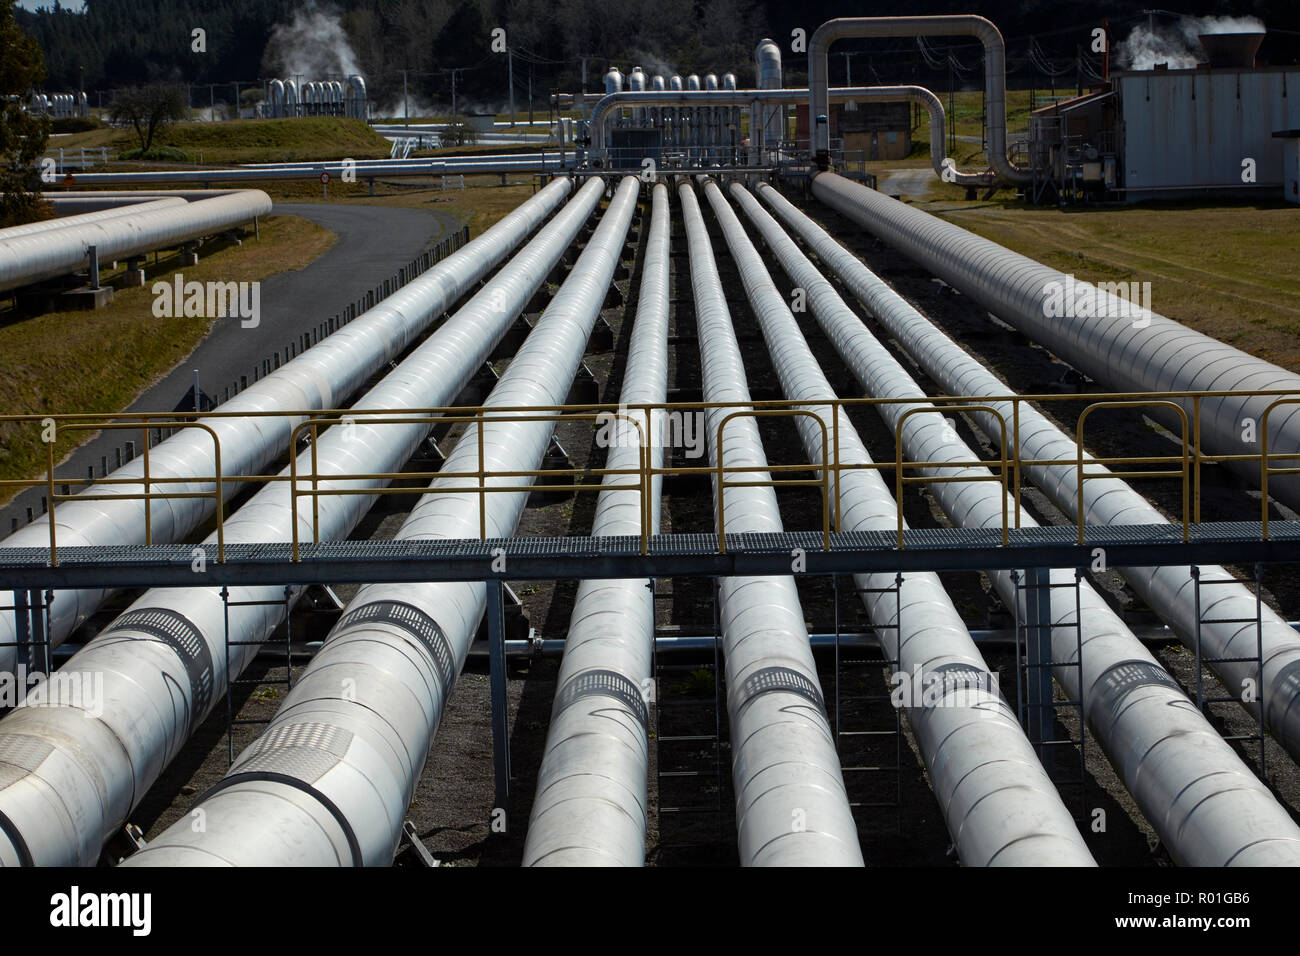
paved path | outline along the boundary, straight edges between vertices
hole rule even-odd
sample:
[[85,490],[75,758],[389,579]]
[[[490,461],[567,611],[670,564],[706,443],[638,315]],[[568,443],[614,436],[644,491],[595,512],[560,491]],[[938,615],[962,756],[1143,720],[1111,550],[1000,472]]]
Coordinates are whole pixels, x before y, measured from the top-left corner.
[[908,168],[888,170],[878,175],[878,191],[884,194],[893,196],[910,195],[923,195],[928,192],[930,183],[936,178],[933,168],[925,167],[923,168]]
[[[220,319],[191,355],[130,405],[129,411],[174,411],[192,392],[194,368],[199,370],[201,388],[211,396],[247,375],[251,383],[253,366],[285,347],[396,272],[429,246],[459,227],[459,221],[445,213],[398,207],[276,203],[272,213],[298,215],[336,233],[339,238],[329,250],[303,269],[276,274],[261,282],[261,319],[257,328],[243,328],[238,318]],[[82,446],[55,470],[57,475],[85,477],[90,466],[99,477],[102,459],[107,459],[108,472],[116,468],[117,454],[128,438],[140,443],[137,433],[109,431]],[[43,490],[36,487],[18,496],[0,511],[0,539],[13,531],[13,519],[24,525],[28,506],[39,517]]]

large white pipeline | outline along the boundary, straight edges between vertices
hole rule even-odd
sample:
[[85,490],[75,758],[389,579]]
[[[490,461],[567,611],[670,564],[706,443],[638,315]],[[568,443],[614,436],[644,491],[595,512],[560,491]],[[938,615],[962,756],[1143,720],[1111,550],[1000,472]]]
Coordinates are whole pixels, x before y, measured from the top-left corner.
[[[79,674],[85,687],[102,680],[104,699],[20,707],[0,722],[0,767],[9,764],[24,771],[0,791],[0,809],[39,864],[93,864],[103,840],[114,831],[222,696],[226,680],[237,676],[286,615],[285,589],[278,586],[230,588],[228,606],[219,588],[157,589],[148,592],[59,670],[62,679]],[[353,407],[361,415],[321,434],[314,455],[321,475],[393,473],[408,459],[428,431],[428,423],[367,424],[363,410],[445,406],[467,384],[557,263],[599,201],[604,185],[594,178],[461,310]],[[287,481],[266,486],[226,523],[227,542],[290,541],[295,522],[300,540],[311,540],[315,510],[322,540],[345,538],[373,503],[374,495],[324,495],[315,506],[305,497],[292,508]],[[375,490],[387,484],[386,479],[325,479],[318,482],[321,490]],[[298,457],[299,474],[310,473],[314,454],[309,448]],[[44,704],[43,684],[27,700]],[[36,785],[49,783],[57,799]],[[32,740],[44,751],[33,757]]]
[[[1300,376],[1196,331],[1152,311],[1136,317],[1129,302],[1106,290],[1073,278],[954,225],[831,173],[820,173],[813,178],[813,193],[818,199],[893,246],[1056,355],[1113,390],[1126,392],[1290,390],[1300,398]],[[1264,411],[1276,397],[1235,395],[1201,401],[1201,439],[1209,455],[1258,453]],[[1300,404],[1280,407],[1268,420],[1269,453],[1300,453]],[[1269,493],[1294,508],[1300,508],[1300,475],[1270,478]],[[1088,303],[1089,317],[1064,317],[1053,304],[1069,289],[1075,302]],[[1229,463],[1250,480],[1258,481],[1260,469],[1256,463]],[[1193,412],[1192,398],[1172,399],[1183,406],[1190,422]],[[1274,467],[1297,464],[1297,459],[1274,460]]]
[[[643,865],[645,851],[649,716],[639,688],[650,678],[654,636],[654,595],[645,578],[583,581],[578,588],[556,684],[554,704],[523,853],[524,866]],[[652,213],[620,405],[659,404],[666,402],[669,310],[669,248],[670,214],[667,186],[658,184],[652,190]],[[662,412],[645,417],[631,413],[640,429],[624,418],[607,421],[607,469],[638,469],[643,443],[653,468],[663,465]],[[641,500],[638,491],[606,489],[599,495],[591,535],[641,535]],[[662,476],[655,476],[650,491],[650,534],[658,529]],[[608,475],[604,484],[628,484],[628,475]]]
[[230,168],[196,168],[172,170],[130,171],[79,174],[74,178],[78,185],[100,185],[251,182],[281,180],[315,180],[324,172],[330,172],[331,176],[345,172],[363,179],[376,177],[399,178],[430,176],[538,172],[557,169],[562,165],[562,157],[556,153],[511,154],[512,158],[486,157],[478,158],[470,156],[447,160],[415,160],[396,162],[385,160],[361,161],[351,166],[340,160],[289,164],[278,166],[246,166]]
[[38,235],[66,228],[76,228],[128,215],[132,215],[185,205],[185,200],[178,197],[161,197],[141,200],[118,200],[109,208],[101,207],[85,211],[77,211],[60,217],[8,228],[0,229],[0,243],[26,236]]
[[96,220],[60,229],[8,238],[0,236],[0,291],[26,285],[74,272],[88,264],[88,246],[95,245],[100,262],[119,259],[177,245],[196,238],[216,234],[270,213],[271,199],[261,190],[244,190],[178,206],[145,208],[137,207],[128,215]]
[[[936,574],[907,574],[894,598],[894,574],[862,574],[853,578],[883,646],[905,680],[907,712],[929,771],[932,786],[964,866],[1090,866],[1096,864],[1056,790]],[[710,184],[706,191],[738,267],[787,400],[815,402],[837,398],[788,307],[718,186]],[[794,283],[804,290],[813,311],[827,327],[853,328],[861,322],[796,245],[741,184],[733,183],[729,190]],[[888,530],[898,527],[894,494],[876,470],[843,472],[831,492],[839,497],[843,531]],[[837,411],[840,464],[870,464],[872,460],[844,410]],[[823,428],[805,415],[794,419],[808,458],[814,462],[835,454],[823,448]],[[818,416],[829,437],[835,412],[827,405],[799,405]]]
[[[763,576],[719,579],[719,613],[724,650],[740,860],[744,866],[861,866],[863,861],[817,674],[794,577]],[[704,220],[690,182],[683,179],[678,188],[686,230],[697,321],[705,402],[748,403],[750,398],[742,360]],[[732,487],[726,490],[723,531],[728,534],[783,531],[773,488],[736,485],[766,480],[768,474],[752,472],[729,478]],[[731,418],[718,448],[718,429],[735,408],[706,410],[710,462],[715,468],[720,457],[726,466],[766,468],[767,464],[756,422],[752,417]],[[714,500],[725,491],[714,479]]]
[[[223,413],[250,413],[337,408],[381,368],[401,352],[536,228],[570,194],[571,182],[558,178],[470,243],[270,375],[253,384],[220,407]],[[66,501],[55,510],[57,543],[63,547],[146,543],[145,501],[124,496],[139,493],[143,477],[143,459],[138,459],[112,472],[112,479],[132,479],[139,483],[93,485],[86,494],[122,496],[116,500]],[[225,494],[235,494],[238,477],[258,473],[286,449],[291,431],[303,419],[276,416],[203,418],[199,421],[218,435]],[[212,437],[198,428],[183,428],[150,451],[150,477],[156,480],[183,479],[150,486],[153,492],[213,493],[216,467]],[[177,541],[215,513],[211,497],[154,499],[149,512],[153,543]],[[50,607],[48,638],[56,647],[100,605],[107,593],[99,589],[59,591]],[[15,618],[12,611],[0,611],[0,674],[12,673],[17,657]],[[0,542],[0,547],[49,547],[49,524],[43,520],[26,526]]]
[[1032,180],[1032,173],[1017,168],[1008,160],[1006,145],[1005,44],[996,26],[984,17],[972,15],[948,15],[940,16],[839,18],[824,22],[813,34],[808,43],[808,59],[812,153],[823,170],[827,167],[829,146],[829,122],[822,119],[828,115],[828,49],[836,40],[854,37],[907,37],[968,35],[978,38],[984,46],[985,99],[988,133],[988,160],[1001,178],[1011,184],[1026,185]]
[[[1201,565],[1199,571],[1203,587],[1200,632],[1204,657],[1232,659],[1212,665],[1228,686],[1239,693],[1251,683],[1258,699],[1245,705],[1256,714],[1262,700],[1266,722],[1277,740],[1291,753],[1300,758],[1300,683],[1295,676],[1300,669],[1300,638],[1286,620],[1266,605],[1259,606],[1261,629],[1248,622],[1256,617],[1256,595],[1235,580],[1221,565]],[[899,308],[886,297],[885,286],[857,273],[849,280],[864,303],[923,369],[948,395],[1010,395],[1008,387],[917,311]],[[1194,577],[1187,565],[1119,569],[1141,598],[1171,627],[1183,642],[1194,649],[1197,624]],[[1166,524],[1169,520],[1122,479],[1091,477],[1084,482],[1085,522],[1092,524]],[[1019,412],[1020,453],[1024,459],[1067,462],[1077,454],[1077,442],[1031,406],[1022,402]],[[1025,474],[1068,515],[1077,514],[1079,485],[1074,464],[1028,466]],[[993,442],[1002,436],[998,418],[978,411],[972,414]],[[1016,419],[1011,402],[986,402],[1009,423]],[[1088,475],[1108,475],[1111,471],[1086,455]],[[1263,675],[1253,659],[1262,650]]]
[[[1085,716],[1122,780],[1177,862],[1192,866],[1259,865],[1300,865],[1300,830],[1286,811],[1204,718],[1175,682],[1086,580],[1078,582],[1079,618],[1075,615],[1074,570],[1060,569],[1051,572],[1051,649],[1055,678],[1070,700],[1083,700]],[[845,282],[873,310],[911,310],[910,306],[821,229],[773,190],[760,188],[760,197],[808,244],[825,267]],[[855,328],[822,325],[834,348],[870,395],[900,399],[925,399],[925,394],[890,353],[860,322]],[[1014,517],[1014,502],[993,481],[969,481],[933,483],[930,490],[945,512],[961,527],[1002,528],[1004,511]],[[905,452],[912,461],[957,462],[977,460],[979,455],[954,434],[940,413],[911,415],[901,426]],[[1008,571],[988,572],[1003,602],[1026,620],[1026,600]],[[893,431],[908,408],[941,407],[917,401],[876,407]],[[926,475],[989,478],[988,468],[949,466],[923,470]],[[1022,508],[1019,525],[1032,528],[1038,522]]]
[[[222,783],[202,800],[204,833],[181,820],[127,861],[129,865],[246,865],[385,866],[391,864],[404,819],[448,697],[486,606],[482,581],[363,586],[263,735],[241,754]],[[561,404],[576,371],[615,270],[635,205],[640,183],[626,177],[583,254],[484,404],[489,406],[526,407]],[[436,479],[397,532],[396,540],[479,538],[479,493],[465,489],[477,485],[478,462],[479,425],[468,427]],[[489,418],[481,428],[487,485],[522,486],[532,480],[496,474],[537,468],[554,431],[552,422]],[[512,535],[527,499],[527,491],[488,493],[486,500],[487,538]],[[599,179],[590,179],[578,195],[584,205],[593,205],[605,188]],[[512,319],[528,300],[511,298],[506,310]],[[551,269],[543,268],[535,276],[539,285]]]

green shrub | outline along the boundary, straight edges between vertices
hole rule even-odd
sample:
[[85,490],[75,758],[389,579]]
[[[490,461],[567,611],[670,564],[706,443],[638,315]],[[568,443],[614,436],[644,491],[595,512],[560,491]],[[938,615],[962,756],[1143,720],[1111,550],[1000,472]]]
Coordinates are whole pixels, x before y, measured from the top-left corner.
[[70,117],[53,119],[51,125],[51,132],[57,134],[64,134],[86,132],[98,129],[104,128],[105,124],[96,117]]

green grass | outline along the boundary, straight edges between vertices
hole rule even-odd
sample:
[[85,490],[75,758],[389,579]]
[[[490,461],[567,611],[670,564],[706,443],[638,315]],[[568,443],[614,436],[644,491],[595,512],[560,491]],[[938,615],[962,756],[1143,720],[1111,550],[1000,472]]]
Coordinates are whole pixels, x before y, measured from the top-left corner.
[[[113,413],[128,407],[141,393],[188,356],[208,332],[213,321],[191,318],[156,318],[152,313],[151,283],[181,266],[179,256],[163,257],[158,267],[146,267],[148,278],[145,287],[117,290],[113,304],[100,310],[49,313],[24,319],[9,312],[0,314],[0,415],[41,415],[63,413]],[[270,216],[261,222],[261,239],[202,254],[198,265],[182,267],[187,280],[253,281],[308,265],[335,242],[335,234],[295,216]],[[40,423],[0,422],[0,479],[22,479],[45,474],[47,447],[41,442]],[[93,433],[64,431],[54,448],[56,462]],[[0,504],[13,496],[14,488],[0,488]],[[105,271],[102,278],[109,281],[119,275]]]
[[1293,208],[1283,204],[1223,204],[1185,203],[1103,209],[1035,207],[1009,199],[986,203],[943,199],[917,203],[923,209],[1043,263],[1089,281],[1150,281],[1153,310],[1260,357],[1289,369],[1300,369],[1300,227]]
[[[930,176],[923,194],[907,197],[917,206],[1029,257],[1088,281],[1150,281],[1153,310],[1255,355],[1291,369],[1300,369],[1300,230],[1294,208],[1284,203],[1183,202],[1100,208],[1034,207],[1016,198],[1013,191],[1001,190],[988,200],[966,201],[966,189]],[[929,122],[923,110],[920,126],[913,130],[914,150],[907,160],[867,163],[868,170],[882,177],[890,170],[929,166]],[[981,99],[979,92],[955,94],[958,136],[980,137]],[[1009,140],[1027,128],[1030,104],[1028,91],[1008,91]],[[987,163],[980,144],[960,141],[952,156],[962,170],[984,169]]]
[[[186,122],[169,127],[156,136],[154,145],[179,149],[204,165],[224,165],[260,162],[296,162],[316,159],[369,158],[387,158],[392,145],[360,120],[331,117],[310,117],[295,119],[267,120],[238,120],[215,123]],[[117,153],[139,148],[139,139],[132,130],[105,128],[50,140],[51,148],[107,147]]]

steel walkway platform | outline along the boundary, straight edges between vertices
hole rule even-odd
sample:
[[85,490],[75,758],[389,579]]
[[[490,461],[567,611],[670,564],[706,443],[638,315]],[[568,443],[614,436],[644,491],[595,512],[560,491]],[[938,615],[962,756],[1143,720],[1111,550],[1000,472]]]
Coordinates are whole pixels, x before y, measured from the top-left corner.
[[901,550],[893,531],[832,533],[827,550],[820,532],[727,535],[723,551],[715,534],[677,534],[652,536],[643,555],[638,537],[518,537],[483,540],[345,541],[300,544],[297,562],[288,543],[227,545],[221,562],[216,544],[59,548],[57,566],[51,567],[47,548],[0,548],[0,590],[399,582],[443,580],[503,580],[765,575],[1092,567],[1101,555],[1106,567],[1300,562],[1300,521],[1270,520],[1267,539],[1259,522],[1218,522],[1193,525],[1185,542],[1181,525],[1087,526],[1081,546],[1075,525],[1011,529],[1003,546],[1001,529],[919,529],[906,531]]

